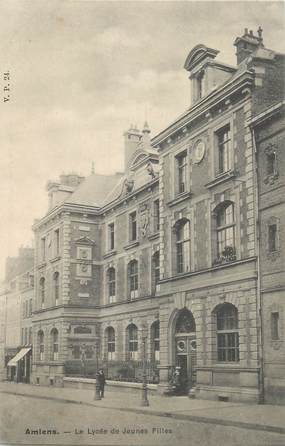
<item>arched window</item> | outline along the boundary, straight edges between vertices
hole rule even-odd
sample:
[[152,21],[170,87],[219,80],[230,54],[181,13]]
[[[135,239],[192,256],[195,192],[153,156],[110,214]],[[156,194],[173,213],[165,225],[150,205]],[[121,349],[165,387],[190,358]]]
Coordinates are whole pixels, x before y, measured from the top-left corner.
[[56,271],[53,275],[53,282],[54,294],[55,304],[57,307],[59,300],[59,273],[57,272]]
[[159,361],[160,359],[160,325],[159,321],[155,321],[152,325],[151,328],[152,348],[152,359],[155,361]]
[[223,204],[219,206],[216,212],[216,219],[217,241],[217,250],[218,258],[222,256],[228,260],[233,260],[236,258],[230,258],[235,256],[235,240],[234,203],[228,201]]
[[217,357],[219,362],[239,362],[239,343],[238,320],[238,312],[237,308],[233,304],[225,303],[218,307],[216,311],[217,335]]
[[40,296],[41,308],[44,309],[45,307],[45,279],[43,276],[40,280],[40,284],[39,282],[40,288]]
[[181,310],[179,314],[176,322],[176,326],[175,330],[176,334],[181,333],[194,333],[196,330],[196,326],[194,318],[192,314],[188,309],[185,308]]
[[115,301],[116,299],[116,276],[115,269],[112,267],[110,267],[107,272],[108,289],[108,293],[109,303],[111,303]]
[[128,345],[128,347],[129,359],[136,360],[138,359],[138,330],[136,325],[134,324],[130,324],[127,329]]
[[153,286],[153,290],[155,293],[160,277],[160,262],[159,251],[156,251],[152,257],[152,272]]
[[44,334],[42,330],[41,329],[38,333],[38,337],[39,353],[39,360],[42,361],[44,360]]
[[177,222],[175,226],[176,234],[176,250],[177,272],[180,273],[184,273],[190,271],[190,221],[183,218]]
[[58,359],[58,330],[55,328],[54,327],[51,331],[51,359],[55,361],[59,360]]
[[107,346],[108,360],[114,360],[115,358],[115,331],[113,327],[109,327],[106,329],[107,337]]
[[128,272],[129,278],[128,276],[129,286],[130,298],[133,299],[138,297],[138,262],[135,260],[133,260],[129,263],[128,268]]

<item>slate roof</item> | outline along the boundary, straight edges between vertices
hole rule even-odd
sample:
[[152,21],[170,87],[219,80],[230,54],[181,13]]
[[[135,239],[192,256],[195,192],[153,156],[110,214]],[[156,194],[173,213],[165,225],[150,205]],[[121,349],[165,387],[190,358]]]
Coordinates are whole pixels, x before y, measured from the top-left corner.
[[82,182],[77,188],[70,196],[66,198],[65,203],[85,205],[93,206],[97,207],[101,207],[106,197],[109,193],[115,186],[120,180],[123,174],[107,175],[103,175],[95,173],[85,178]]

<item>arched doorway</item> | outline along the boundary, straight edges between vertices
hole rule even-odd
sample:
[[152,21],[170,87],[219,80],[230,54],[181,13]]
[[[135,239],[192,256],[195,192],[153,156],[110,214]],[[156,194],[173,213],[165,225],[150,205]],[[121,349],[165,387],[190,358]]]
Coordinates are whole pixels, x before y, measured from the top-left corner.
[[196,326],[194,318],[192,314],[187,308],[180,310],[177,317],[175,327],[175,365],[181,367],[180,372],[183,393],[188,394],[189,390],[196,384]]

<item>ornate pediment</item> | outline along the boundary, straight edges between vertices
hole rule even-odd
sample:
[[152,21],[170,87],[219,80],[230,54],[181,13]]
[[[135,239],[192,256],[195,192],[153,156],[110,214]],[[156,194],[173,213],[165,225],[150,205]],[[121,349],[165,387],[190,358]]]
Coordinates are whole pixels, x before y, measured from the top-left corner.
[[84,237],[81,237],[75,240],[76,245],[77,244],[84,245],[94,245],[95,243],[95,241],[86,236],[82,236]]

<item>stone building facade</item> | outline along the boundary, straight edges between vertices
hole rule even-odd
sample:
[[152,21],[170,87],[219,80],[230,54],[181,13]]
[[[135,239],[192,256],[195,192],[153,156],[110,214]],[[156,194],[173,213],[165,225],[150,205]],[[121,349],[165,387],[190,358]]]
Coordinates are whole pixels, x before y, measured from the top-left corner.
[[285,354],[284,337],[285,315],[285,242],[285,203],[284,199],[285,193],[285,156],[284,151],[285,139],[284,100],[261,112],[252,119],[252,126],[256,145],[258,196],[259,212],[258,216],[259,230],[259,275],[260,305],[262,317],[262,367],[264,378],[264,396],[266,402],[275,403],[285,403]]
[[[0,313],[1,335],[0,339],[1,351],[1,375],[2,379],[6,379],[24,382],[29,382],[31,370],[32,330],[32,304],[34,299],[33,276],[33,272],[34,256],[32,248],[22,248],[19,249],[18,257],[8,258],[6,262],[6,277],[0,289]],[[17,361],[13,360],[17,355]]]
[[[263,169],[263,154],[268,144],[279,145],[278,159],[282,160],[281,119],[277,112],[275,120],[269,120],[264,135],[261,125],[263,115],[280,103],[280,94],[284,93],[284,56],[264,47],[261,28],[256,35],[247,30],[235,40],[237,65],[233,67],[217,60],[218,51],[199,44],[190,51],[184,66],[190,76],[192,104],[180,117],[151,140],[148,124],[140,131],[132,126],[125,134],[125,173],[106,176],[93,173],[87,179],[74,174],[62,175],[59,182],[48,182],[49,210],[41,220],[35,222],[35,295],[33,305],[33,362],[32,383],[61,386],[65,375],[79,372],[86,376],[93,374],[99,364],[107,368],[112,378],[130,378],[123,374],[132,371],[134,379],[140,379],[139,370],[145,348],[149,379],[157,383],[160,393],[168,392],[170,379],[175,366],[179,366],[184,391],[202,398],[238,401],[263,401],[265,393],[280,382],[275,380],[277,355],[282,349],[283,312],[282,307],[282,232],[282,175],[270,174],[266,184],[255,175]],[[268,257],[258,224],[263,228],[268,219],[275,225],[276,243],[274,253]],[[274,333],[275,339],[265,342],[264,337],[269,328],[268,313],[279,324]],[[273,278],[277,263],[279,272],[277,288]],[[278,378],[284,369],[279,365]]]

